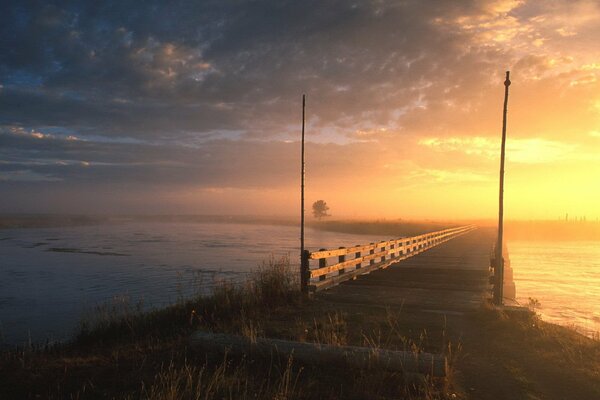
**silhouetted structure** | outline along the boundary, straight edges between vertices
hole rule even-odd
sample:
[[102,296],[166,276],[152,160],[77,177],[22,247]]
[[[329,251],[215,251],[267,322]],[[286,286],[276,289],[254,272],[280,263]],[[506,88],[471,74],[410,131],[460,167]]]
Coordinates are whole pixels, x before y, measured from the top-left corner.
[[309,278],[308,263],[308,253],[305,249],[305,245],[304,240],[305,234],[304,230],[305,226],[305,209],[304,205],[305,199],[305,136],[305,115],[306,95],[304,93],[302,99],[302,122],[301,145],[301,227],[300,238],[301,242],[300,259],[301,264],[300,273],[301,277],[300,278],[302,291],[305,288]]
[[505,148],[506,136],[507,109],[508,97],[508,89],[511,83],[509,76],[510,72],[506,70],[506,78],[504,82],[505,90],[503,113],[502,138],[501,147],[500,173],[499,180],[499,211],[498,234],[495,252],[494,269],[495,274],[494,301],[495,305],[501,305],[503,302],[504,265],[503,252],[503,203],[504,181]]

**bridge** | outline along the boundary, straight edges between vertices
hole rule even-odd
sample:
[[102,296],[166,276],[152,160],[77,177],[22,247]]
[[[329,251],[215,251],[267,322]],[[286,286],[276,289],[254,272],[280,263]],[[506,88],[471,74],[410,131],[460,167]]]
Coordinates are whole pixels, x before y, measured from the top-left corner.
[[289,355],[304,362],[318,360],[324,364],[344,363],[350,368],[366,368],[376,362],[378,368],[415,372],[436,376],[446,376],[449,356],[448,339],[459,342],[459,338],[477,331],[470,325],[469,318],[492,294],[491,259],[496,235],[493,229],[467,225],[406,237],[343,248],[305,251],[302,258],[302,291],[313,300],[305,303],[300,313],[318,316],[343,315],[355,337],[352,342],[364,342],[366,332],[379,332],[382,324],[398,336],[395,340],[404,340],[417,344],[425,334],[434,341],[426,346],[432,353],[407,349],[389,351],[386,344],[366,339],[369,345],[336,346],[320,343],[309,343],[271,338],[249,339],[230,335],[197,332],[192,339],[193,344],[209,348],[223,348],[242,354],[253,353],[266,355],[275,353]]
[[[303,254],[301,268],[301,289],[310,296],[322,291],[320,297],[339,302],[351,302],[411,306],[431,311],[449,310],[460,312],[480,307],[483,299],[492,295],[493,271],[491,260],[494,252],[495,232],[491,229],[468,225],[407,237],[346,248],[326,249],[311,252],[307,250]],[[504,287],[507,297],[514,299],[514,285],[506,251],[507,270]]]

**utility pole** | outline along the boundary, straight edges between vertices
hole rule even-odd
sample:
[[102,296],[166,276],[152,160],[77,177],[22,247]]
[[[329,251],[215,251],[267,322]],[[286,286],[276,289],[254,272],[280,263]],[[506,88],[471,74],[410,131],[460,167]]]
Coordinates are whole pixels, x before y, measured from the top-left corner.
[[503,247],[503,212],[504,178],[505,152],[506,133],[507,113],[507,109],[509,89],[511,82],[509,78],[510,71],[506,71],[506,78],[504,82],[505,89],[504,100],[502,133],[501,152],[499,186],[499,210],[498,233],[495,255],[494,276],[495,274],[494,303],[497,305],[503,305],[503,284],[504,270]]
[[305,245],[304,241],[305,237],[305,205],[304,207],[305,200],[304,196],[305,188],[305,113],[306,95],[302,94],[302,122],[301,145],[301,215],[300,248],[300,275],[301,291],[308,294],[309,267],[308,253],[305,249]]

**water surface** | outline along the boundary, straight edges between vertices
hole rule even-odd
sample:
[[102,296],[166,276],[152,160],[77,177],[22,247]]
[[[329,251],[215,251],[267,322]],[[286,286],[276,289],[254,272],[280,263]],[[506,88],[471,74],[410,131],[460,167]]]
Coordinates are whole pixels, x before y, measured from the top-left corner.
[[509,241],[508,246],[517,292],[517,300],[524,305],[529,304],[529,298],[539,300],[540,306],[537,310],[546,321],[575,327],[586,335],[595,336],[600,332],[600,243],[591,241],[555,242],[545,242]]
[[[294,268],[298,268],[298,227],[267,225],[204,223],[125,223],[80,227],[0,230],[0,344],[22,344],[29,341],[64,340],[75,330],[82,315],[89,314],[97,305],[109,302],[116,297],[127,297],[132,304],[142,300],[145,308],[160,307],[196,293],[208,293],[215,284],[223,280],[243,281],[249,272],[271,256],[278,257],[289,255]],[[512,241],[508,243],[517,290],[518,301],[526,306],[530,297],[538,300],[541,306],[538,310],[545,320],[565,325],[574,325],[590,336],[600,331],[600,247],[597,242],[538,242]],[[312,250],[324,247],[350,246],[390,238],[326,232],[307,229],[307,247]]]
[[[160,307],[196,293],[207,293],[216,283],[225,280],[238,282],[244,280],[249,272],[271,256],[280,257],[289,255],[294,268],[298,268],[299,256],[299,229],[295,227],[267,225],[203,223],[126,223],[79,227],[28,229],[0,229],[0,343],[23,344],[31,338],[34,342],[49,340],[64,340],[75,330],[82,315],[92,312],[97,305],[109,302],[114,298],[128,298],[132,305],[142,300],[145,308]],[[349,246],[386,238],[349,234],[331,233],[307,229],[307,247],[313,250],[323,247]]]

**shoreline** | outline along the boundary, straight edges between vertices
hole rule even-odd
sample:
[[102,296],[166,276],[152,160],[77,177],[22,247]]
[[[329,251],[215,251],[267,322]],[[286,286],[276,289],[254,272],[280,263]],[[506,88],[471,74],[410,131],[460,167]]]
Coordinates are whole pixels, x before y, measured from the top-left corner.
[[[440,315],[415,313],[410,309],[394,310],[384,307],[351,307],[323,302],[317,298],[306,302],[295,290],[295,280],[282,280],[282,274],[290,265],[272,264],[252,278],[251,282],[237,288],[226,284],[216,289],[213,295],[183,301],[169,307],[149,312],[131,312],[126,315],[100,315],[96,323],[83,328],[75,340],[46,348],[23,349],[0,352],[0,394],[8,398],[60,397],[77,394],[81,398],[108,396],[121,399],[138,398],[150,390],[161,398],[168,388],[175,388],[181,396],[193,389],[209,398],[221,398],[226,393],[237,393],[238,397],[269,398],[370,398],[376,393],[380,399],[403,397],[414,399],[487,399],[510,398],[534,394],[550,399],[569,393],[575,398],[593,398],[600,394],[600,342],[563,327],[541,321],[536,314],[528,311],[515,312],[488,307],[460,316],[449,315],[439,330]],[[196,330],[228,333],[248,337],[263,337],[331,344],[335,346],[352,345],[397,350],[423,351],[444,354],[449,360],[448,374],[444,378],[343,367],[344,374],[339,374],[340,366],[321,365],[317,362],[299,363],[291,359],[265,359],[258,355],[247,354],[241,358],[189,347],[189,339]],[[212,389],[196,379],[203,374],[216,386]],[[239,386],[240,380],[254,382],[249,386]],[[62,383],[59,389],[55,384],[59,376]],[[263,371],[270,371],[271,379]]]

